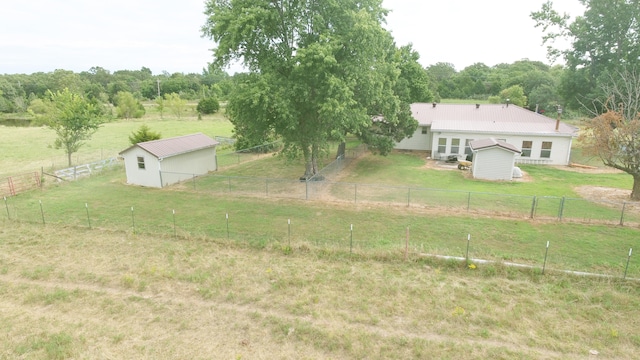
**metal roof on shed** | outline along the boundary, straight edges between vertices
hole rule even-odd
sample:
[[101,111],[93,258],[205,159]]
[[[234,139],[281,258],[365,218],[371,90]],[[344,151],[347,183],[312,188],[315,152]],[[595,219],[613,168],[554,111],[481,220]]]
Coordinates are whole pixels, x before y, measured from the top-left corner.
[[518,153],[522,152],[515,146],[504,141],[493,139],[495,138],[486,138],[488,139],[483,139],[472,141],[469,144],[472,150],[478,150],[496,147],[502,148],[506,150]]
[[411,107],[413,117],[417,120],[421,126],[431,126],[431,131],[445,131],[502,134],[529,134],[555,136],[576,136],[577,128],[560,122],[558,130],[555,130],[556,120],[512,104],[482,104],[478,105],[470,104],[439,104],[423,103],[413,103]]
[[217,141],[201,133],[197,133],[188,135],[139,143],[128,148],[119,153],[122,154],[135,147],[139,147],[150,153],[159,159],[170,157],[203,149],[213,147],[219,144]]

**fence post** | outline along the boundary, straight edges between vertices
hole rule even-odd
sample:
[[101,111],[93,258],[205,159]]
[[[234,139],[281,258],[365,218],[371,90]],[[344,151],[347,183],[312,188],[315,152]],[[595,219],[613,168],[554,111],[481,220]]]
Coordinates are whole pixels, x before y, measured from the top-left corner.
[[173,221],[174,235],[174,239],[178,238],[177,237],[176,223],[175,214],[175,209],[172,210]]
[[288,245],[290,249],[291,243],[291,221],[292,220],[288,219]]
[[227,212],[225,216],[226,220],[226,227],[227,235],[227,239],[229,239],[229,215]]
[[193,189],[196,190],[196,176],[194,173],[192,176],[193,185]]
[[536,206],[537,198],[536,196],[533,196],[531,208],[530,215],[530,219],[534,219],[535,210]]
[[468,193],[467,206],[467,212],[469,212],[470,208],[471,192]]
[[5,208],[6,208],[7,216],[8,220],[10,220],[10,214],[9,210],[6,196],[4,196]]
[[561,221],[562,221],[564,209],[565,201],[565,197],[563,196],[560,203],[558,214],[558,220]]
[[623,204],[621,214],[619,226],[624,226],[624,217],[626,205],[626,201],[623,201]]
[[351,224],[350,229],[350,255],[352,254],[353,242],[353,224]]
[[465,257],[468,264],[469,261],[469,252],[470,238],[470,234],[468,234],[467,243],[466,251],[466,255]]
[[134,212],[134,208],[132,205],[131,210],[132,225],[132,229],[134,235],[135,233],[135,223]]
[[358,204],[357,203],[357,183],[355,183],[354,186],[354,203]]
[[632,248],[630,248],[628,255],[627,263],[626,264],[625,271],[623,279],[626,279],[627,272],[629,264],[630,258],[632,254]]
[[228,192],[231,193],[231,187],[230,183],[231,181],[231,177],[229,176],[227,176],[228,184]]
[[266,196],[267,198],[269,194],[268,179],[269,178],[265,179],[265,190]]
[[309,200],[309,180],[307,179],[305,179],[305,200]]
[[407,202],[407,206],[410,207],[411,195],[411,189],[409,186],[408,191]]
[[87,214],[88,227],[91,229],[91,225],[90,218],[89,214],[88,203],[85,203],[86,214]]
[[43,208],[42,202],[43,201],[39,200],[40,208],[41,212],[42,220],[43,225],[45,225],[45,218]]
[[549,246],[549,241],[547,241],[545,253],[544,261],[543,263],[542,274],[543,276],[545,271],[547,259]]

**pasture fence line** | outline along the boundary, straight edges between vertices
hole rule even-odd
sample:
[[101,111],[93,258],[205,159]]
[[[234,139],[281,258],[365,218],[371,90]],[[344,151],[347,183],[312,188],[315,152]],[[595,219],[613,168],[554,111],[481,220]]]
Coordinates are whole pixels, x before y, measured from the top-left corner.
[[[257,247],[274,246],[288,252],[311,245],[321,249],[341,252],[350,256],[359,252],[365,254],[372,251],[389,251],[405,258],[427,256],[453,259],[461,266],[474,270],[479,266],[500,265],[524,267],[539,271],[542,276],[547,271],[632,280],[640,280],[640,264],[632,260],[632,248],[612,243],[605,266],[600,257],[604,254],[584,252],[582,241],[574,240],[568,247],[565,239],[540,239],[528,241],[525,248],[505,250],[504,243],[461,231],[458,238],[447,239],[446,246],[432,230],[437,224],[425,224],[424,218],[416,217],[402,224],[390,223],[381,224],[353,221],[323,222],[313,217],[291,214],[267,214],[262,221],[277,225],[265,227],[255,225],[255,219],[246,218],[246,209],[239,210],[231,209],[210,213],[201,210],[210,199],[202,199],[179,205],[171,204],[162,209],[145,201],[131,205],[117,204],[102,200],[91,201],[75,204],[47,202],[33,199],[23,200],[19,198],[4,198],[6,217],[0,218],[0,223],[7,221],[33,224],[70,226],[100,231],[105,229],[134,234],[140,234],[177,239],[225,239],[229,241],[246,243]],[[388,239],[380,239],[380,226],[391,229],[387,234]],[[510,253],[510,257],[504,258],[505,252]],[[510,258],[519,259],[515,263]]]
[[[192,176],[183,184],[202,194],[227,194],[314,201],[340,202],[354,205],[395,206],[462,214],[464,213],[522,219],[532,219],[627,226],[640,226],[640,203],[629,201],[619,202],[566,197],[508,194],[402,186],[395,186],[334,181],[324,178],[310,179],[306,181],[277,178],[265,178],[225,175],[213,173],[202,177]],[[347,159],[338,159],[331,164],[335,169],[346,166]]]

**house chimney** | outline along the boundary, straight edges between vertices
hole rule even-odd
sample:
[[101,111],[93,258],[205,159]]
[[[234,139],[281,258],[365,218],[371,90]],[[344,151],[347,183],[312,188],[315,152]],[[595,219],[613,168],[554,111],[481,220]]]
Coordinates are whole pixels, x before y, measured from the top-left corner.
[[432,105],[433,108],[436,108],[436,102],[433,102]]
[[479,110],[480,105],[481,104],[476,103],[475,105],[477,110],[478,108]]
[[562,107],[558,105],[557,108],[557,118],[555,127],[555,131],[558,131],[559,129],[560,122],[562,111]]
[[508,97],[506,100],[506,107],[510,106],[509,105],[510,100]]

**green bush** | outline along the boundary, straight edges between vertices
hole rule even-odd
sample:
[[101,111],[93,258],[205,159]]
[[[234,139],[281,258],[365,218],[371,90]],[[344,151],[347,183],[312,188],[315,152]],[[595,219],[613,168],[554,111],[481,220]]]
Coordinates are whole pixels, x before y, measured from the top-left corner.
[[213,97],[206,97],[208,98],[201,99],[198,103],[196,108],[199,113],[204,114],[211,114],[216,113],[219,109],[220,105],[217,99]]

